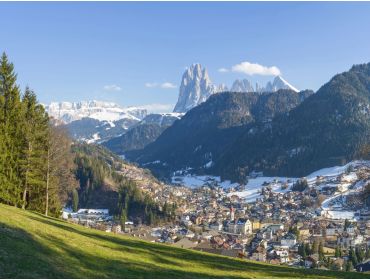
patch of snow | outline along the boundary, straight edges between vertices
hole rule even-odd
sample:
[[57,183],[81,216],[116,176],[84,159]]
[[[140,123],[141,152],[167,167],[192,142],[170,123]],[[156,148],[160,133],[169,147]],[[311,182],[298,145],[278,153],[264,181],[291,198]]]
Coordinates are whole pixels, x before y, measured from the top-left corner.
[[214,163],[213,162],[211,159],[210,161],[205,164],[204,167],[207,168],[207,169],[212,167]]
[[333,219],[343,219],[354,220],[355,214],[355,212],[353,211],[347,211],[340,210],[336,211],[327,211],[327,217]]
[[93,133],[93,138],[86,141],[88,144],[94,143],[99,140],[101,139],[99,135],[99,133],[95,133],[94,135]]
[[[241,198],[244,198],[246,202],[250,203],[256,201],[256,199],[261,197],[261,192],[264,185],[270,185],[273,191],[277,193],[284,193],[289,191],[294,183],[298,178],[278,177],[257,177],[249,180],[246,186],[246,190],[239,192],[232,192],[228,194],[229,197],[235,195]],[[282,187],[284,184],[288,184],[288,188],[283,190]]]
[[227,180],[222,182],[219,176],[212,176],[208,175],[200,176],[188,174],[184,174],[186,175],[180,175],[173,176],[171,180],[173,184],[186,186],[187,187],[192,188],[196,188],[207,185],[216,186],[218,186],[224,188],[229,188],[238,186],[238,184],[236,183],[231,183],[231,181]]
[[141,165],[145,166],[153,164],[159,164],[162,162],[160,160],[156,160],[156,161],[145,163]]

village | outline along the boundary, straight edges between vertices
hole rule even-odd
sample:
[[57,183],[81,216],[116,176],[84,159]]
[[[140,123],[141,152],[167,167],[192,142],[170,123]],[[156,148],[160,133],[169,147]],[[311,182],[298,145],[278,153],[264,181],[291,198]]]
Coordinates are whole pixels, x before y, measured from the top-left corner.
[[181,201],[177,209],[175,222],[161,224],[154,226],[139,225],[129,221],[122,225],[116,222],[107,209],[81,209],[76,213],[65,213],[63,217],[77,223],[107,231],[132,236],[148,241],[162,243],[178,247],[268,263],[300,267],[336,270],[341,271],[370,271],[370,202],[368,198],[370,179],[370,162],[356,161],[341,167],[323,169],[302,178],[281,178],[265,177],[260,173],[251,173],[247,185],[230,184],[227,188],[212,177],[198,186],[187,187],[181,184],[175,185],[162,184],[160,190],[151,193],[157,201],[172,200]]

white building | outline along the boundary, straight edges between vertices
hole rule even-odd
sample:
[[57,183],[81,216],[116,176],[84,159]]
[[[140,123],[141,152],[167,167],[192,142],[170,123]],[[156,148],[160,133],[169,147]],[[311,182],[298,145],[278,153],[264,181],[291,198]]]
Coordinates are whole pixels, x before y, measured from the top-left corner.
[[297,242],[296,236],[293,234],[289,233],[285,235],[281,240],[281,245],[284,246],[291,248],[295,246]]

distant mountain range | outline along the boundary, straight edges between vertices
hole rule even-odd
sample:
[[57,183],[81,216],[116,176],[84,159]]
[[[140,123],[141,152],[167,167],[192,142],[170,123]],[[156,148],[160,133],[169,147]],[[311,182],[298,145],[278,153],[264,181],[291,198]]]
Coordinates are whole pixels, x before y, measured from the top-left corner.
[[137,124],[147,116],[147,110],[142,108],[132,107],[124,108],[115,103],[111,102],[97,101],[93,100],[93,101],[69,102],[55,102],[44,106],[50,116],[58,120],[60,125],[65,126],[73,138],[91,143],[94,142],[101,142],[116,136],[124,134],[128,129]]
[[[128,151],[140,149],[152,142],[168,127],[172,124],[174,120],[181,118],[187,111],[204,102],[212,95],[216,93],[224,92],[228,90],[225,85],[213,85],[208,75],[207,69],[198,64],[194,64],[187,69],[183,75],[177,104],[174,109],[174,113],[154,114],[148,114],[145,109],[138,107],[132,107],[124,108],[113,102],[96,101],[66,102],[53,102],[45,107],[50,116],[54,118],[58,124],[65,126],[73,138],[82,141],[90,143],[96,142],[101,143],[109,141],[106,145],[117,153],[123,154]],[[290,89],[297,92],[297,90],[280,77],[275,77],[274,81],[268,83],[264,88],[257,84],[254,88],[248,80],[236,80],[231,87],[231,91],[236,92],[256,92],[256,88],[259,94],[265,91],[275,92],[279,89]],[[125,135],[129,130],[129,134]]]
[[352,67],[349,71],[335,76],[314,94],[310,91],[297,92],[291,89],[280,90],[268,93],[236,92],[227,92],[211,95],[207,100],[189,111],[185,116],[163,132],[158,139],[141,150],[128,154],[129,158],[151,169],[158,175],[165,177],[177,169],[190,169],[199,174],[203,173],[219,175],[225,179],[240,180],[253,171],[261,171],[268,175],[302,176],[320,168],[344,163],[361,156],[361,151],[369,145],[370,127],[370,63]]
[[45,108],[49,115],[67,124],[84,118],[88,118],[95,119],[101,121],[106,121],[113,122],[118,120],[127,119],[138,121],[142,120],[147,114],[147,112],[145,109],[133,107],[123,108],[117,104],[112,102],[97,101],[93,100],[94,101],[68,102],[53,102],[45,106]]
[[142,148],[146,145],[152,142],[168,127],[176,120],[182,117],[183,113],[166,113],[148,114],[145,109],[133,107],[123,108],[117,104],[110,102],[94,101],[52,103],[45,107],[50,116],[58,120],[59,125],[65,126],[74,139],[90,143],[102,143],[118,154],[122,154],[128,151]]
[[[185,71],[182,77],[177,104],[175,105],[174,112],[179,112],[184,113],[205,101],[212,95],[221,92],[229,91],[226,85],[222,84],[217,86],[212,83],[210,79],[206,68],[204,68],[199,64],[193,64]],[[298,92],[296,88],[291,85],[281,77],[279,76],[274,78],[273,82],[268,82],[266,86],[262,86],[257,83],[254,88],[252,84],[248,79],[239,80],[239,79],[234,82],[230,90],[232,92],[254,92],[258,93],[267,92],[275,92],[281,89],[289,89]]]

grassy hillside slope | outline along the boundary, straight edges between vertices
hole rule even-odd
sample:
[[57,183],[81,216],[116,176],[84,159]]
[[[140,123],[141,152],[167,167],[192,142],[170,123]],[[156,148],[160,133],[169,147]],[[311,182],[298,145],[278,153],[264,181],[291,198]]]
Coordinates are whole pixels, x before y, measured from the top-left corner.
[[366,274],[352,273],[339,273],[324,271],[304,270],[244,261],[156,244],[117,235],[89,229],[35,213],[25,211],[0,204],[0,278],[7,278],[216,278],[270,278],[274,277],[305,278],[309,277],[314,278],[332,277],[337,278],[366,278]]

